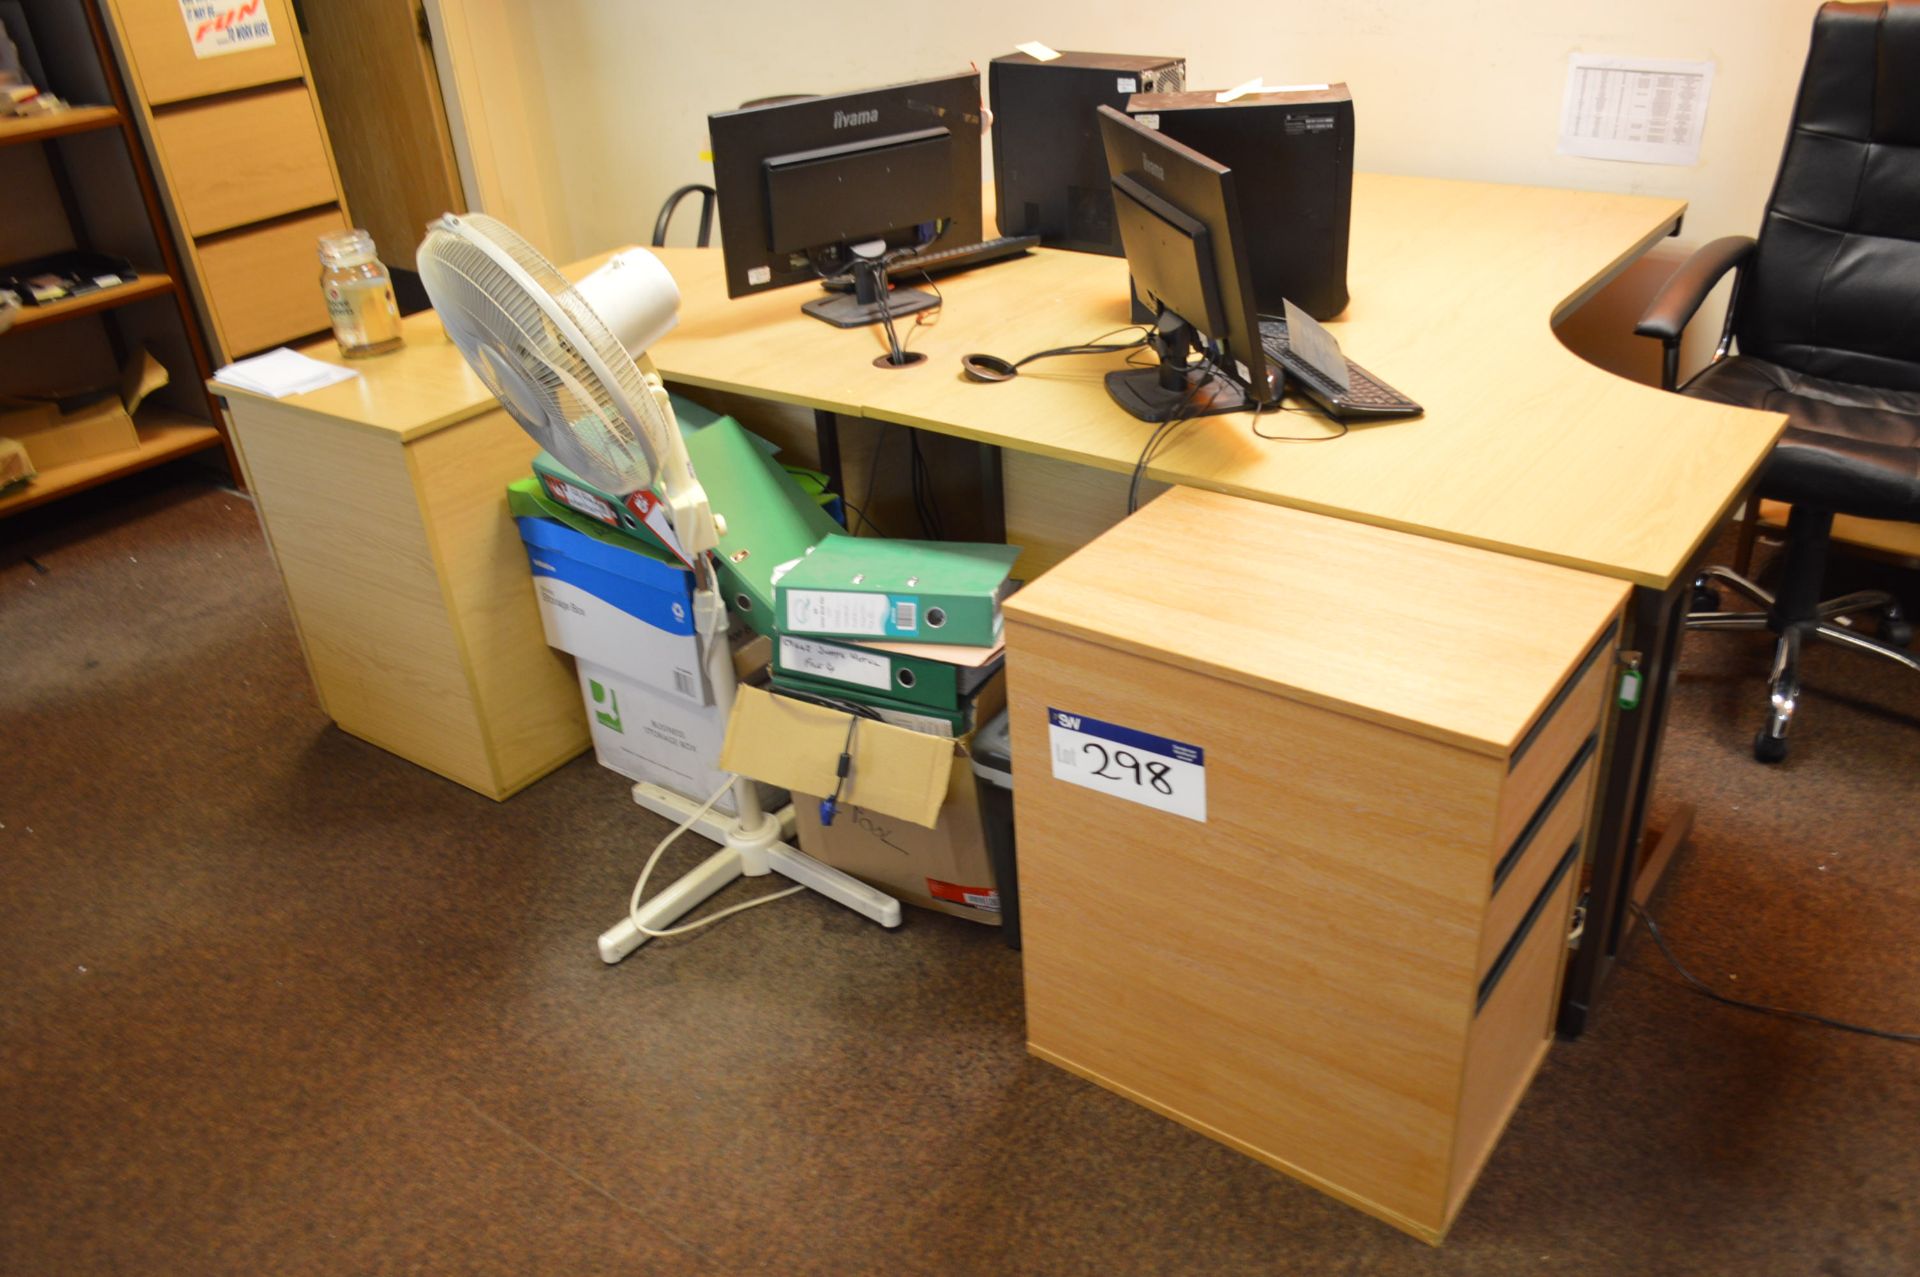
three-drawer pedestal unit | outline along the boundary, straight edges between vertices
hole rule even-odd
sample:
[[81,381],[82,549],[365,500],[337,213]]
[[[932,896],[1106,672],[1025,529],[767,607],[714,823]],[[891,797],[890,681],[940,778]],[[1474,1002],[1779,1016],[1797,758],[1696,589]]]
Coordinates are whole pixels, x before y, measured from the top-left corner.
[[1625,584],[1574,570],[1218,494],[1175,488],[1007,601],[1008,667],[1030,1050],[1432,1242],[1443,1237],[1549,1046],[1615,684]]

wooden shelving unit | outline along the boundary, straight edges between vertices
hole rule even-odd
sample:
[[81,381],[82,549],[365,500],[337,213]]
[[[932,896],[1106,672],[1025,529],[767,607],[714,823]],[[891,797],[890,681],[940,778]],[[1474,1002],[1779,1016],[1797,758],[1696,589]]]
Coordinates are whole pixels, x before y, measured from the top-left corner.
[[55,115],[18,119],[0,119],[0,147],[117,126],[124,120],[121,112],[111,106],[78,107]]
[[[0,359],[0,392],[44,392],[48,386],[21,383],[42,372],[35,360],[46,353],[44,330],[70,322],[103,326],[57,345],[105,350],[116,364],[145,345],[168,366],[171,385],[134,414],[139,447],[44,470],[26,485],[0,496],[0,519],[191,453],[223,446],[236,480],[242,473],[225,434],[218,404],[204,389],[212,371],[207,344],[186,288],[181,264],[97,0],[27,0],[22,9],[51,83],[43,86],[70,101],[107,101],[28,119],[0,120],[0,159],[27,145],[42,147],[38,197],[20,196],[7,215],[27,231],[28,245],[9,239],[7,257],[14,260],[65,247],[109,252],[136,262],[141,274],[128,283],[20,311],[0,341],[0,358],[11,343],[31,343],[32,358]],[[92,138],[117,133],[118,147]]]
[[45,470],[27,487],[0,495],[0,518],[19,513],[67,495],[222,443],[221,432],[208,423],[166,409],[142,409],[135,417],[141,446],[132,451],[120,452]]
[[40,326],[108,310],[159,294],[174,292],[175,286],[174,278],[163,273],[148,274],[143,272],[137,280],[37,306],[23,308],[15,320],[14,331],[25,331]]

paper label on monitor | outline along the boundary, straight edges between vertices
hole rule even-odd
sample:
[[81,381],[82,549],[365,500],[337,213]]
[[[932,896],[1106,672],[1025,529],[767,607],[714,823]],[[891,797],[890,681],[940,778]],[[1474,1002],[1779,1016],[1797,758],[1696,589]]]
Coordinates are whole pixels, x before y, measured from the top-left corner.
[[747,281],[750,286],[757,286],[767,284],[771,278],[771,271],[769,267],[763,265],[750,268],[747,272]]
[[1205,823],[1206,819],[1206,780],[1204,751],[1198,746],[1051,707],[1047,713],[1052,777],[1114,797]]
[[1144,128],[1157,131],[1160,127],[1160,116],[1156,113],[1147,113],[1132,117]]
[[891,689],[891,663],[886,657],[860,650],[788,635],[780,638],[781,667],[794,672],[884,691]]
[[1133,77],[1116,77],[1116,93],[1131,94],[1138,91],[1137,79]]
[[179,0],[184,26],[196,57],[202,59],[273,46],[276,42],[269,15],[262,0]]
[[1024,53],[1040,62],[1047,62],[1058,59],[1061,55],[1045,44],[1035,41],[1019,43],[1015,47],[1018,52]]

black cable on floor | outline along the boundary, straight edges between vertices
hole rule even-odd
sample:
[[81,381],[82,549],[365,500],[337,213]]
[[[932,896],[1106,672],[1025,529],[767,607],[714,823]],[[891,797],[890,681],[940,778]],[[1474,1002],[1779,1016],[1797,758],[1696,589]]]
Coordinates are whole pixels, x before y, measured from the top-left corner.
[[1662,954],[1691,990],[1721,1004],[1748,1011],[1911,1045],[1920,1045],[1920,1034],[1906,1033],[1850,1023],[1814,1013],[1777,1007],[1734,998],[1715,990],[1690,972],[1671,950],[1651,913],[1638,903],[1629,901],[1629,908],[1647,927],[1649,934]]

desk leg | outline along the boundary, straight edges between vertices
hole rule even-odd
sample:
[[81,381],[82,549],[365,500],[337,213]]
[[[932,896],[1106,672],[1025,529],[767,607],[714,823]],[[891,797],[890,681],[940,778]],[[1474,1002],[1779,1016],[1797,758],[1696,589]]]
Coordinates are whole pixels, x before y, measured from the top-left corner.
[[995,543],[1005,543],[1007,534],[1006,525],[1004,485],[1002,467],[1002,450],[998,447],[982,443],[977,445],[978,462],[979,540]]
[[[1641,652],[1646,680],[1640,707],[1620,712],[1602,786],[1603,800],[1599,814],[1587,898],[1583,941],[1568,964],[1557,1029],[1564,1038],[1577,1037],[1584,1029],[1619,949],[1641,865],[1647,807],[1652,793],[1691,592],[1692,572],[1666,593],[1636,586],[1631,599],[1624,648]],[[1662,868],[1675,849],[1664,848]]]
[[819,469],[828,476],[829,491],[839,494],[845,501],[851,499],[845,488],[837,414],[816,408],[814,415]]

